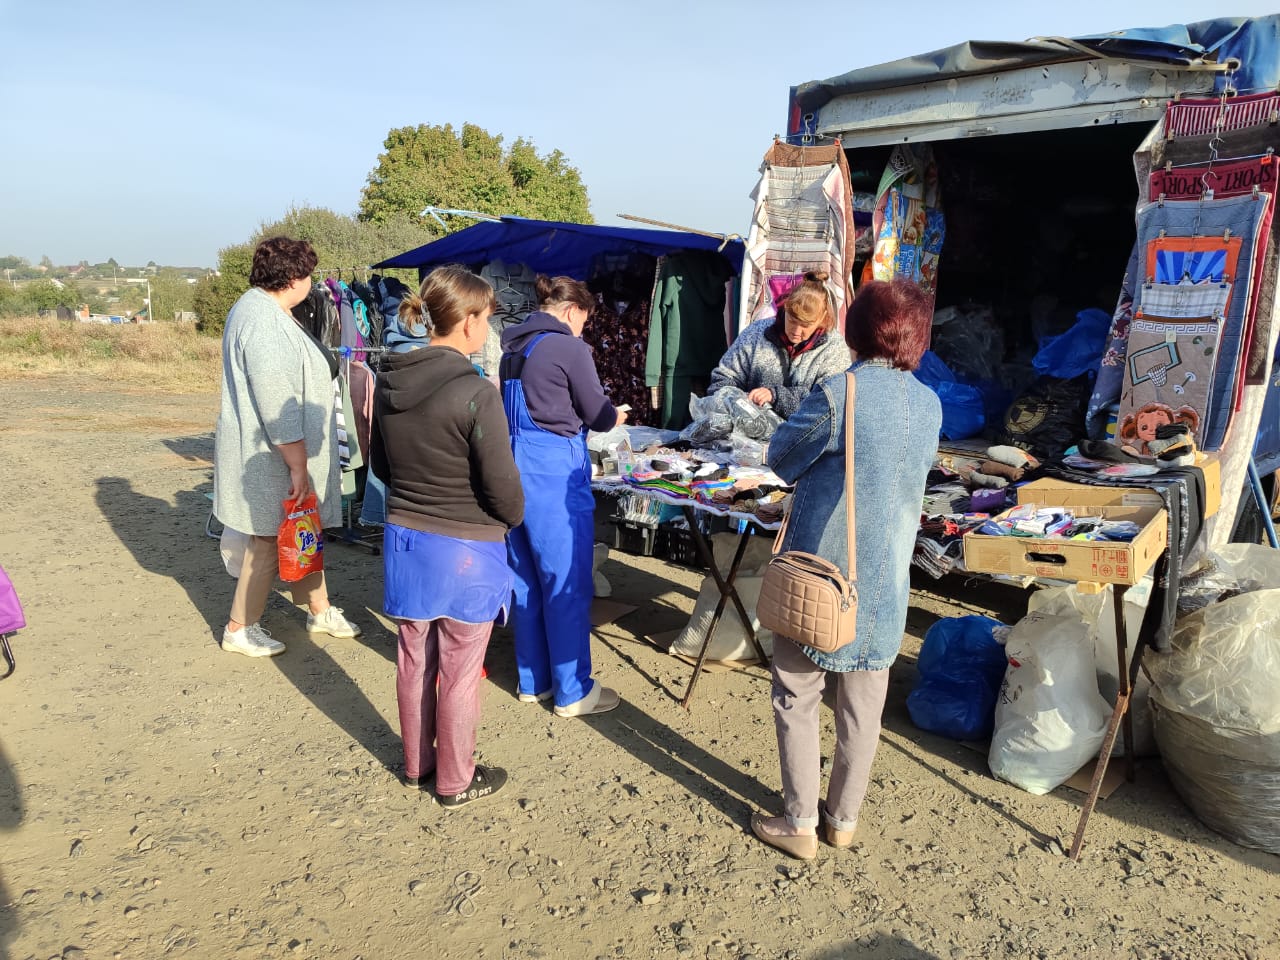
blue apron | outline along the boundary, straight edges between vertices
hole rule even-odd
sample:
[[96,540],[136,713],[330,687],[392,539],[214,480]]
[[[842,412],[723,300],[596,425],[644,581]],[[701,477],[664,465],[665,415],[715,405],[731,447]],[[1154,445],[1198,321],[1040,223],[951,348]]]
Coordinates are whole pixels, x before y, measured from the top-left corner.
[[590,467],[585,430],[570,438],[545,430],[534,421],[529,412],[521,379],[524,363],[547,332],[534,337],[524,351],[504,364],[503,397],[515,462],[520,472],[525,499],[524,522],[507,535],[508,557],[514,576],[513,626],[520,693],[537,694],[553,691],[555,706],[567,706],[584,698],[591,691],[590,609],[593,593],[592,567],[594,501],[590,487]]

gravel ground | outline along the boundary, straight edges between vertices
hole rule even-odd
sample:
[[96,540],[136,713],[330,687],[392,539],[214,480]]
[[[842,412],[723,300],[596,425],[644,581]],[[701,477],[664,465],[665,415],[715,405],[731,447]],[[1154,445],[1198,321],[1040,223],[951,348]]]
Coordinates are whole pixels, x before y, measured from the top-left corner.
[[394,696],[394,634],[379,609],[381,561],[347,545],[326,550],[333,599],[366,629],[359,642],[308,638],[302,612],[275,595],[265,621],[289,651],[265,662],[221,653],[215,642],[233,587],[204,532],[216,397],[129,392],[70,378],[7,382],[0,428],[8,495],[0,506],[0,559],[17,586],[31,625],[15,639],[20,671],[0,686],[0,958],[306,957],[577,958],[614,957],[801,958],[1280,958],[1280,858],[1238,847],[1202,827],[1174,793],[1157,758],[1139,761],[1137,778],[1098,806],[1081,863],[1063,857],[1083,796],[1065,788],[1037,798],[991,778],[983,754],[914,729],[904,709],[920,638],[937,616],[989,611],[1012,622],[1025,608],[1025,595],[1010,588],[946,582],[917,590],[889,697],[882,742],[855,846],[799,865],[751,839],[747,827],[753,809],[778,810],[779,773],[763,670],[706,674],[688,713],[678,705],[690,669],[640,639],[684,624],[698,589],[696,572],[614,552],[604,568],[617,598],[639,609],[596,633],[597,672],[624,695],[622,708],[601,718],[564,720],[515,700],[510,634],[498,630],[490,648],[479,752],[512,773],[509,788],[491,801],[451,813],[396,781],[399,746]]

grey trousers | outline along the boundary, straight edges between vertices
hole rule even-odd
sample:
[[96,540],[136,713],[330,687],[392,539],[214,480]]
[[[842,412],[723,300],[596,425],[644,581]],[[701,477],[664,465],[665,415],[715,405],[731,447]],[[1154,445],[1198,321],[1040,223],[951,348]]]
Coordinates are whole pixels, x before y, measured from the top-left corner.
[[[772,667],[772,699],[780,758],[786,819],[795,827],[817,827],[819,820],[820,758],[820,707],[828,673],[808,658],[799,646],[783,638],[775,638]],[[867,789],[881,727],[881,718],[888,688],[889,670],[839,672],[835,710],[836,744],[826,800],[826,820],[839,830],[853,830]]]

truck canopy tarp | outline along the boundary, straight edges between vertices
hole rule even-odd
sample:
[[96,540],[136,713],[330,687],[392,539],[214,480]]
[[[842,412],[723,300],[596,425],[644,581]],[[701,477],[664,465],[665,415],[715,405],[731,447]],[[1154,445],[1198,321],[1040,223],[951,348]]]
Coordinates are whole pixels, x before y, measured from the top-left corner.
[[449,263],[476,264],[495,260],[524,264],[537,272],[585,279],[593,257],[603,253],[642,253],[659,256],[690,249],[715,251],[724,245],[720,252],[737,273],[741,270],[744,242],[677,231],[639,229],[535,220],[517,217],[504,217],[499,221],[478,223],[445,237],[376,264],[377,268],[417,268],[421,273],[433,267]]
[[[1280,86],[1280,13],[1256,18],[1223,18],[1157,28],[1137,28],[1071,39],[1037,38],[1022,43],[973,41],[879,65],[858,69],[830,79],[808,82],[792,88],[792,102],[803,113],[816,111],[839,96],[1048,64],[1095,59],[1114,59],[1192,67],[1238,59],[1241,65],[1230,83],[1239,92],[1273,90]],[[1215,89],[1222,90],[1227,78],[1218,76]]]

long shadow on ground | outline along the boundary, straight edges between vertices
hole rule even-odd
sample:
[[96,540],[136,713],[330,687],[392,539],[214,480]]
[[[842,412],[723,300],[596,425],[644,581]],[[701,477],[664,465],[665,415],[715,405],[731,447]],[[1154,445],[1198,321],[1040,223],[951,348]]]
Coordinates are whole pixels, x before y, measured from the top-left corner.
[[[234,585],[221,569],[215,549],[209,552],[210,563],[218,566],[211,574],[202,563],[197,573],[189,555],[193,539],[202,538],[201,528],[210,503],[201,491],[179,491],[175,496],[176,504],[138,492],[127,478],[107,477],[97,479],[96,502],[118,538],[129,549],[138,565],[152,574],[177,579],[209,628],[207,647],[211,656],[224,656],[216,646],[228,613]],[[325,649],[313,641],[300,626],[305,615],[276,595],[269,601],[265,626],[285,616],[296,622],[287,629],[287,652],[271,660],[284,676],[325,715],[384,765],[391,766],[399,755],[398,737],[360,688]],[[377,624],[359,618],[364,629],[381,632]]]

